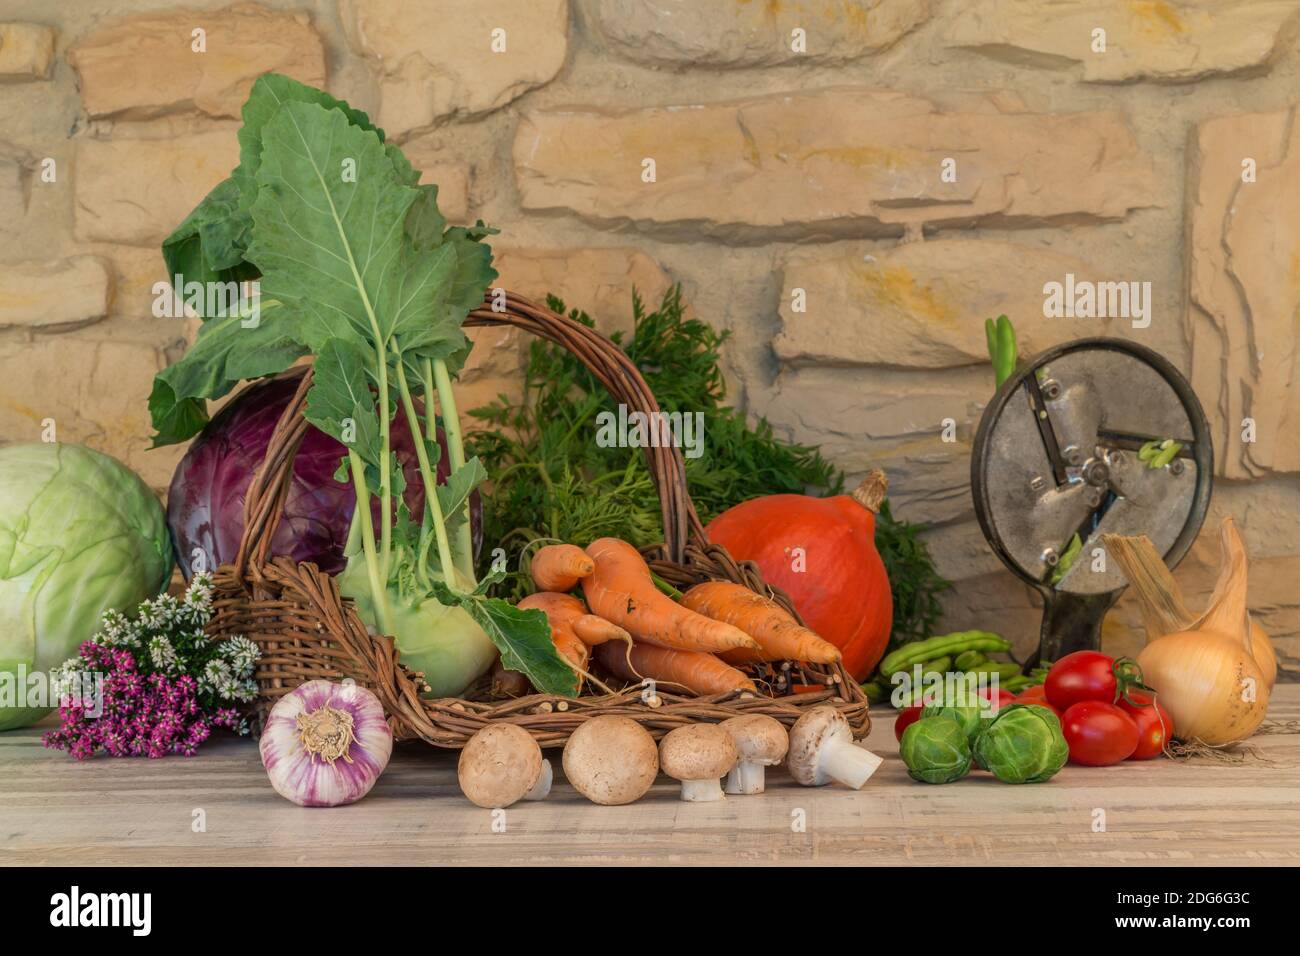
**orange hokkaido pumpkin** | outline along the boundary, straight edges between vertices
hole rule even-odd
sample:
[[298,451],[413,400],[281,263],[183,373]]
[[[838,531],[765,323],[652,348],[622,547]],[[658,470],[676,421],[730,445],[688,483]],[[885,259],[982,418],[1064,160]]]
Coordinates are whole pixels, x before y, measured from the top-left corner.
[[857,680],[866,680],[883,656],[890,638],[893,609],[890,585],[882,559],[875,548],[875,515],[888,487],[884,473],[876,469],[849,495],[819,498],[790,494],[773,495],[744,502],[717,516],[706,528],[711,540],[724,546],[735,558],[757,562],[767,583],[787,591],[807,626],[842,651],[844,668]]

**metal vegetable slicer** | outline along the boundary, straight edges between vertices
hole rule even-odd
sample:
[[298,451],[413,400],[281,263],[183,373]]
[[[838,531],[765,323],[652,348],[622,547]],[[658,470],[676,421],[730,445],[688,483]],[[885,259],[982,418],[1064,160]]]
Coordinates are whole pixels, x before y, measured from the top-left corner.
[[[1147,535],[1172,569],[1183,558],[1200,529],[1210,504],[1213,449],[1204,412],[1190,385],[1172,364],[1149,348],[1115,338],[1087,338],[1053,347],[1024,364],[1000,387],[983,414],[974,441],[970,476],[975,512],[987,541],[1004,564],[1043,595],[1044,609],[1039,649],[1027,668],[1078,650],[1099,648],[1102,619],[1127,585],[1116,562],[1106,560],[1100,541],[1101,534]],[[1151,456],[1152,442],[1166,443],[1171,439],[1181,446],[1169,455]]]

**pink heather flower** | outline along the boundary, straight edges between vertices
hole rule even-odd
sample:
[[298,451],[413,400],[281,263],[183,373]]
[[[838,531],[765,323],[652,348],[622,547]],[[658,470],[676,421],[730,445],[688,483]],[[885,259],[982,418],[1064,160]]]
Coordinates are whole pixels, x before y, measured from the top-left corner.
[[145,756],[156,759],[171,754],[193,755],[215,728],[222,727],[243,733],[247,729],[235,708],[219,707],[207,714],[197,699],[198,685],[188,674],[173,680],[160,673],[141,675],[131,652],[123,648],[107,648],[87,641],[80,649],[88,670],[105,672],[103,715],[97,719],[87,717],[83,703],[74,700],[60,708],[61,726],[43,737],[45,747],[64,750],[79,761],[102,751],[113,756]]

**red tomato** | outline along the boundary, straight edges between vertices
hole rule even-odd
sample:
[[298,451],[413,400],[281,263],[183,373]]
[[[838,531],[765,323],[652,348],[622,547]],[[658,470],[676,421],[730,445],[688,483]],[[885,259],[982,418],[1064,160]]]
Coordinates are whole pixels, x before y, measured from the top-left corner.
[[1044,685],[1038,684],[1025,689],[1017,695],[1017,699],[1022,702],[1028,699],[1035,699],[1046,702],[1046,694]]
[[1117,684],[1114,658],[1097,651],[1084,650],[1072,653],[1060,659],[1050,668],[1044,684],[1046,699],[1061,712],[1082,701],[1103,701],[1109,704],[1115,700]]
[[1174,728],[1172,720],[1166,709],[1157,702],[1152,691],[1133,689],[1128,692],[1128,699],[1122,697],[1115,705],[1130,716],[1137,726],[1139,735],[1137,747],[1129,759],[1148,759],[1161,755],[1167,742],[1172,738]]
[[920,705],[907,707],[899,713],[894,726],[894,732],[896,737],[900,742],[904,731],[908,726],[915,722],[921,717],[922,709]]
[[1108,766],[1122,761],[1133,755],[1138,745],[1138,726],[1130,716],[1116,705],[1104,701],[1086,700],[1070,706],[1061,719],[1063,734],[1068,745],[1071,762],[1091,766]]

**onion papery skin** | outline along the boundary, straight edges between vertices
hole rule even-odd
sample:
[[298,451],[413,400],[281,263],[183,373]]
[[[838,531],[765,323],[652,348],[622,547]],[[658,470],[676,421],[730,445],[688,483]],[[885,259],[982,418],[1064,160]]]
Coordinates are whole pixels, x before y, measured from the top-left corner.
[[[1266,715],[1270,694],[1265,672],[1247,655],[1240,639],[1214,631],[1185,631],[1163,636],[1148,644],[1137,657],[1146,683],[1156,691],[1158,700],[1170,713],[1178,739],[1196,741],[1212,746],[1222,746],[1242,741],[1253,734]],[[1248,678],[1255,681],[1256,700],[1242,700],[1243,685]]]
[[[274,705],[261,735],[259,748],[264,766],[276,793],[303,807],[331,807],[353,803],[371,790],[391,757],[393,738],[380,703],[373,693],[354,683],[336,683],[325,680],[314,680],[302,684]],[[317,713],[325,705],[351,716],[353,739],[344,756],[331,762],[311,753],[304,744],[298,717]]]

